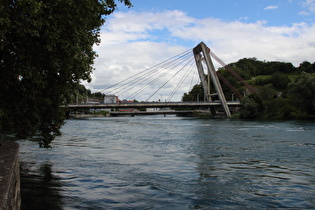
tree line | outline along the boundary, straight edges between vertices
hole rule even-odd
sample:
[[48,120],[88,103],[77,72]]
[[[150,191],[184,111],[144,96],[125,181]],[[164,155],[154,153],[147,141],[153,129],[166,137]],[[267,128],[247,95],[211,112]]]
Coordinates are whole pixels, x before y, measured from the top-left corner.
[[70,93],[69,91],[68,94],[64,95],[65,103],[66,104],[67,104],[86,103],[90,101],[99,102],[103,102],[105,94],[100,92],[96,92],[92,93],[93,92],[89,89],[88,89],[83,85],[78,83],[75,86]]
[[[291,64],[293,63],[273,61],[272,62],[260,61],[255,58],[244,58],[234,63],[228,64],[228,67],[232,69],[257,90],[257,93],[249,93],[243,85],[224,68],[221,68],[217,71],[222,74],[240,93],[243,93],[247,96],[241,99],[242,108],[238,117],[245,119],[269,119],[273,120],[300,119],[315,119],[315,63],[311,63],[307,61],[302,62],[297,68]],[[200,84],[196,84],[191,91],[183,94],[182,101],[192,101],[203,100],[203,92]],[[235,99],[233,93],[229,88],[222,84],[223,91],[227,100],[231,100]]]

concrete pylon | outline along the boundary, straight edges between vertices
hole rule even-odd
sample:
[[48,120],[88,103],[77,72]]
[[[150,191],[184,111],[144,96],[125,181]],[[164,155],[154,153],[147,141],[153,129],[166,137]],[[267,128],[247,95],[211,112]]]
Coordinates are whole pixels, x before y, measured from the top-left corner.
[[[217,94],[221,103],[223,109],[227,117],[231,117],[231,114],[226,101],[223,91],[216,72],[212,61],[210,55],[210,49],[202,42],[196,46],[193,50],[195,60],[202,85],[205,97],[205,101],[212,101],[212,95],[215,95],[210,93],[210,82],[212,82],[214,86],[216,92],[215,96]],[[202,62],[204,60],[207,67],[208,75],[208,79],[206,78],[203,67]],[[211,114],[214,114],[213,110]]]

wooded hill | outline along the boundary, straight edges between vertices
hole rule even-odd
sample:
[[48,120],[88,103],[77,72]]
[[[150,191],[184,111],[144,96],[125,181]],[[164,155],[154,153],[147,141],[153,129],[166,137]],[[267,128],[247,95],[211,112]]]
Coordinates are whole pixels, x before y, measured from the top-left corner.
[[[225,79],[245,97],[241,99],[242,105],[242,109],[240,113],[240,118],[253,119],[315,119],[315,63],[311,63],[307,61],[302,62],[298,67],[293,66],[292,63],[281,62],[271,61],[273,62],[260,61],[255,58],[243,58],[237,62],[229,64],[227,66],[240,75],[243,79],[257,90],[257,93],[250,93],[229,71],[224,68],[220,68],[218,72],[223,75]],[[203,101],[203,92],[200,84],[196,84],[189,93],[185,93],[182,98],[182,101]],[[222,87],[227,100],[236,100],[235,94],[226,86],[222,82]]]

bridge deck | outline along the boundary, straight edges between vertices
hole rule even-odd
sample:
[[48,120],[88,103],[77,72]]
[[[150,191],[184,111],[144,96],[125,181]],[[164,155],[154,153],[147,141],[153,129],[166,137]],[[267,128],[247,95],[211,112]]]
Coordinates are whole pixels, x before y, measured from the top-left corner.
[[127,112],[126,111],[120,112],[121,111],[115,112],[109,112],[110,116],[116,116],[133,115],[131,116],[140,115],[189,115],[194,113],[195,112],[194,110],[182,111],[177,111],[171,110],[173,111],[155,111],[151,112],[145,111],[139,111],[131,112],[133,111]]
[[[222,103],[214,101],[216,102],[164,102],[152,103],[148,102],[138,103],[131,103],[111,104],[86,104],[70,105],[66,106],[66,108],[71,109],[98,109],[117,108],[167,108],[165,107],[172,108],[177,108],[181,107],[181,108],[185,107],[200,108],[208,108],[214,106],[221,106],[221,104]],[[238,101],[228,101],[227,104],[229,106],[240,106],[240,102]]]

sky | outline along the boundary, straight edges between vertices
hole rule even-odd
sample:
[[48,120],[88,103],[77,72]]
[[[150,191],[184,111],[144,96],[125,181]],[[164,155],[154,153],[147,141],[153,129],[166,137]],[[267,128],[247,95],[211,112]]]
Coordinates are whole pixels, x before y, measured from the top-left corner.
[[[133,7],[128,8],[119,3],[118,10],[106,18],[106,22],[101,29],[101,43],[93,48],[98,54],[94,64],[94,70],[91,83],[83,84],[94,92],[102,91],[106,94],[110,94],[106,88],[118,82],[182,52],[193,48],[202,41],[219,57],[226,63],[236,62],[240,59],[254,57],[262,61],[272,61],[291,62],[295,67],[304,61],[315,62],[315,0],[224,0],[220,1],[208,0],[131,0]],[[157,95],[160,100],[164,100],[176,84],[175,80],[173,84],[168,85],[167,89]],[[180,89],[173,100],[180,100],[182,94],[189,91],[187,81]],[[144,92],[137,100],[144,100],[149,93]],[[121,92],[119,96],[122,100],[124,96]]]

